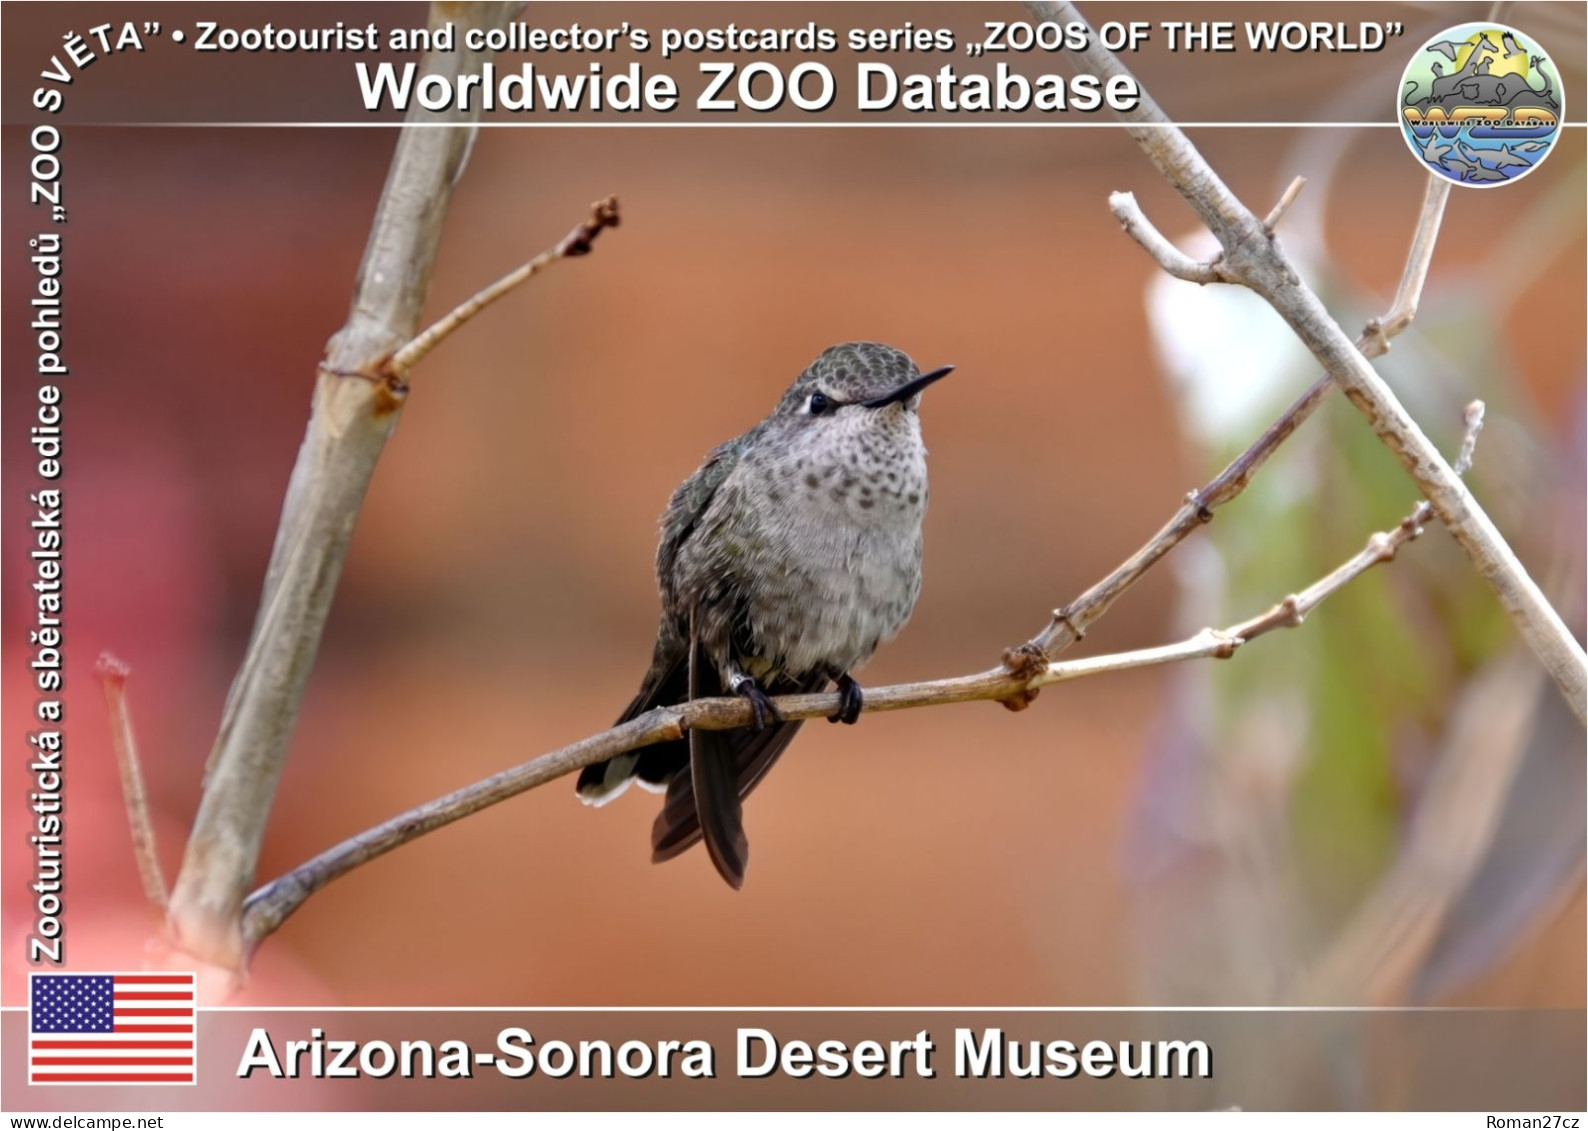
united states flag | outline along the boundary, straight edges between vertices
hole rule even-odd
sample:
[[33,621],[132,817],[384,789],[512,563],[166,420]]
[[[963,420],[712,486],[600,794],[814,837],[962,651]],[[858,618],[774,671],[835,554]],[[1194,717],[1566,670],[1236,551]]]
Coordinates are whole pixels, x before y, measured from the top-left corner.
[[196,1077],[195,1026],[195,975],[186,973],[34,974],[30,978],[29,1082],[39,1084],[84,1084],[135,1083],[194,1084]]

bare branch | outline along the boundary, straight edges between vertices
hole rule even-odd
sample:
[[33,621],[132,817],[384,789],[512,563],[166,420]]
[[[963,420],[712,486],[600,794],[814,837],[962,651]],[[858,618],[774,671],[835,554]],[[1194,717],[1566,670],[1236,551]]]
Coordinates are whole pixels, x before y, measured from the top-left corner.
[[[354,526],[376,464],[403,406],[407,388],[382,366],[416,331],[451,193],[467,154],[477,109],[428,112],[416,107],[409,117],[462,128],[402,129],[357,279],[349,320],[331,340],[316,380],[308,429],[292,473],[251,639],[232,686],[207,770],[205,788],[170,903],[167,925],[172,941],[206,962],[237,970],[243,961],[240,906],[253,880],[268,815]],[[503,26],[513,15],[513,6],[483,2],[438,4],[431,9],[432,27],[451,22],[461,32]],[[451,78],[478,67],[482,53],[460,50],[427,54],[422,70]]]
[[[445,140],[466,130],[404,131],[366,255],[352,314],[321,367],[310,431],[295,469],[250,650],[233,688],[169,920],[176,939],[202,957],[238,967],[252,948],[325,883],[419,835],[585,765],[698,729],[721,729],[748,724],[751,707],[741,699],[703,700],[659,710],[456,792],[361,834],[261,889],[242,903],[290,733],[352,526],[377,457],[407,394],[402,378],[421,357],[477,312],[556,259],[588,250],[590,238],[617,220],[580,225],[564,242],[470,299],[417,338],[413,338],[448,194],[468,144]],[[1120,568],[1055,616],[1048,631],[1008,656],[1003,667],[965,677],[869,690],[867,711],[984,699],[1020,705],[1045,683],[1197,657],[1229,656],[1250,637],[1301,621],[1306,611],[1413,537],[1419,524],[1383,535],[1339,570],[1263,615],[1223,632],[1207,629],[1178,644],[1065,664],[1048,655],[1075,640],[1132,583],[1244,484],[1339,381],[1399,457],[1476,561],[1571,700],[1569,664],[1546,655],[1551,628],[1526,591],[1531,583],[1458,480],[1429,444],[1363,359],[1369,350],[1379,354],[1414,315],[1447,195],[1429,188],[1418,235],[1391,315],[1371,325],[1361,350],[1339,351],[1341,333],[1280,254],[1270,232],[1301,187],[1294,181],[1261,225],[1221,183],[1184,137],[1147,98],[1139,117],[1164,128],[1133,127],[1131,133],[1220,238],[1224,251],[1212,264],[1198,264],[1168,243],[1127,195],[1114,201],[1122,223],[1172,274],[1198,282],[1236,281],[1265,295],[1330,371],[1216,480],[1190,496],[1172,521]],[[836,711],[838,694],[780,698],[786,718],[807,718]],[[1110,52],[1089,52],[1099,74],[1124,73]],[[440,61],[455,67],[469,65],[467,57]],[[442,137],[427,146],[413,135]]]
[[[1588,721],[1588,655],[1473,496],[1382,379],[1299,276],[1270,233],[1221,180],[1184,134],[1143,90],[1137,109],[1125,115],[1125,128],[1167,180],[1197,213],[1222,245],[1221,273],[1255,291],[1271,304],[1350,399],[1413,480],[1500,601],[1513,623],[1549,672],[1579,720]],[[1116,55],[1097,44],[1095,34],[1077,56],[1080,66],[1104,79],[1131,76]],[[1073,2],[1038,0],[1027,5],[1039,19],[1064,23],[1085,23]]]
[[[750,725],[754,708],[745,698],[700,699],[651,711],[607,731],[539,757],[416,808],[346,840],[256,891],[246,902],[242,926],[249,951],[282,924],[310,896],[331,881],[420,836],[591,764],[659,742],[677,740],[689,730],[724,730]],[[1393,531],[1372,536],[1367,548],[1312,585],[1263,614],[1223,630],[1206,628],[1177,643],[1072,661],[1043,661],[1029,648],[1011,651],[1002,667],[965,676],[866,689],[861,711],[868,713],[986,700],[1023,706],[1045,685],[1194,659],[1230,657],[1249,640],[1278,628],[1299,626],[1311,610],[1374,565],[1392,560],[1400,546],[1421,534],[1421,519],[1431,513],[1425,502]],[[784,719],[831,717],[843,704],[839,692],[778,696],[771,701]],[[1474,402],[1467,415],[1468,431],[1462,447],[1468,461],[1482,420],[1482,402]]]
[[1415,318],[1431,263],[1451,185],[1449,181],[1434,174],[1428,174],[1424,202],[1410,252],[1391,307],[1386,314],[1369,322],[1363,336],[1358,342],[1358,348],[1369,358],[1377,357],[1388,351],[1391,339],[1400,333]]
[[1458,475],[1465,475],[1472,465],[1478,438],[1484,425],[1486,409],[1484,402],[1480,400],[1473,400],[1467,407],[1464,414],[1464,433],[1462,443],[1453,467]]
[[1306,178],[1298,174],[1291,182],[1264,220],[1262,225],[1266,231],[1272,234],[1282,218],[1306,184]]
[[[1433,516],[1433,509],[1427,501],[1421,501],[1394,529],[1372,535],[1363,550],[1306,589],[1287,598],[1268,612],[1244,622],[1229,631],[1246,641],[1278,628],[1299,626],[1318,604],[1373,566],[1393,559],[1403,545],[1420,537],[1426,524]],[[1485,407],[1482,401],[1472,401],[1465,411],[1465,431],[1455,467],[1459,473],[1464,473],[1470,466],[1479,433],[1483,424]]]
[[134,731],[126,698],[126,682],[131,670],[126,664],[107,652],[101,655],[95,667],[105,696],[113,746],[118,766],[137,868],[146,897],[152,906],[163,914],[169,905],[168,887],[159,863],[155,835],[144,786]]
[[611,196],[592,204],[589,218],[577,225],[555,246],[543,252],[465,301],[398,350],[386,365],[387,370],[399,380],[443,340],[485,308],[548,266],[563,259],[588,254],[596,237],[606,228],[620,226],[620,217],[617,197]]
[[[361,865],[431,831],[593,763],[653,744],[680,738],[688,729],[723,730],[750,725],[753,707],[745,698],[702,699],[651,711],[617,727],[539,757],[409,811],[336,846],[261,888],[248,899],[244,914],[244,932],[250,949],[275,929],[316,890]],[[1052,683],[1189,659],[1229,655],[1240,642],[1212,630],[1205,630],[1178,644],[1100,657],[1048,664],[1029,677],[999,667],[965,676],[867,689],[862,710],[867,713],[1014,697]],[[838,692],[780,696],[770,700],[787,720],[832,716],[841,708]]]
[[[1024,647],[1042,654],[1054,656],[1083,636],[1086,629],[1155,564],[1196,529],[1211,520],[1216,509],[1239,495],[1283,442],[1301,426],[1337,386],[1325,373],[1272,423],[1257,440],[1206,485],[1189,495],[1174,516],[1141,548],[1106,577],[1054,613],[1050,624]],[[1366,356],[1378,357],[1388,350],[1390,341],[1410,324],[1411,316],[1399,317],[1395,311],[1416,308],[1426,278],[1448,192],[1434,191],[1432,174],[1400,286],[1389,313],[1370,321],[1357,343]],[[1281,205],[1294,198],[1295,180],[1280,201]]]
[[1195,260],[1177,248],[1152,225],[1140,208],[1133,194],[1126,192],[1114,192],[1109,197],[1110,208],[1126,232],[1152,256],[1167,273],[1182,280],[1202,284],[1234,281],[1225,277],[1218,258],[1205,262]]

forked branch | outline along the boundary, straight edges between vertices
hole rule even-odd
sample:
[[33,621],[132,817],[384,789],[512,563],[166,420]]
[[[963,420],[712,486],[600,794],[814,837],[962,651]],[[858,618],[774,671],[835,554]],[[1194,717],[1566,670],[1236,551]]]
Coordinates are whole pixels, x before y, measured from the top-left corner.
[[[244,935],[250,950],[278,927],[314,892],[360,866],[427,833],[594,763],[659,742],[680,739],[689,729],[724,730],[751,724],[753,707],[745,698],[701,699],[651,711],[607,731],[539,757],[409,811],[337,845],[253,893],[244,909]],[[1013,653],[1029,662],[1023,667],[1015,663],[966,676],[866,689],[862,711],[868,713],[982,700],[1024,703],[1043,685],[1201,658],[1228,658],[1252,639],[1278,629],[1298,626],[1313,609],[1373,566],[1392,560],[1400,547],[1419,536],[1430,510],[1424,502],[1394,529],[1371,537],[1366,547],[1323,578],[1259,615],[1224,629],[1204,628],[1185,640],[1162,646],[1072,661],[1039,662],[1029,653]],[[808,719],[835,715],[843,702],[838,692],[781,696],[771,700],[784,719]],[[1462,467],[1469,459],[1482,421],[1482,404],[1476,401],[1469,409]]]
[[[316,378],[310,420],[288,487],[253,632],[230,691],[206,772],[204,790],[167,912],[167,930],[172,942],[202,960],[235,971],[245,959],[240,909],[253,882],[270,810],[353,530],[380,455],[406,400],[407,387],[393,363],[414,341],[453,187],[466,160],[478,107],[429,112],[416,105],[409,118],[445,128],[404,128],[400,134],[356,282],[349,318],[330,342]],[[498,28],[514,17],[515,5],[481,2],[436,4],[431,11],[431,26],[453,25],[465,41],[470,31]],[[615,207],[598,215],[522,272],[526,278],[546,263],[587,250],[596,232],[616,221]],[[426,54],[423,72],[455,78],[482,63],[481,51],[449,50]],[[457,325],[509,286],[501,285],[452,320]],[[445,324],[427,338],[427,349],[451,330]]]
[[[1270,230],[1230,190],[1184,134],[1143,89],[1137,109],[1123,115],[1125,129],[1220,242],[1222,251],[1217,263],[1218,280],[1240,283],[1264,298],[1286,322],[1361,413],[1414,482],[1487,583],[1580,720],[1588,721],[1588,655],[1469,490],[1406,410],[1360,348],[1353,343],[1298,274]],[[1076,52],[1077,65],[1104,79],[1130,76],[1121,61],[1089,34],[1088,46]],[[1036,0],[1027,6],[1039,20],[1087,26],[1074,3]],[[1168,242],[1152,232],[1144,244],[1161,259]],[[1181,257],[1171,259],[1177,276],[1189,270],[1195,281],[1203,282]],[[1416,304],[1395,310],[1395,318],[1410,319]],[[1138,231],[1151,233],[1139,211],[1133,219]],[[1425,239],[1431,247],[1438,221]],[[1421,290],[1418,280],[1407,291]]]
[[576,226],[556,244],[480,291],[416,336],[392,356],[385,368],[398,380],[403,379],[412,368],[447,337],[484,309],[550,265],[563,259],[589,254],[596,237],[606,228],[620,226],[620,216],[617,197],[610,196],[591,205],[590,216]]
[[[1081,638],[1089,626],[1154,565],[1194,531],[1211,520],[1216,510],[1239,495],[1278,448],[1303,424],[1337,387],[1326,372],[1262,432],[1258,439],[1201,489],[1190,493],[1174,516],[1145,544],[1105,578],[1053,613],[1052,621],[1025,646],[1025,650],[1052,657]],[[1430,174],[1413,240],[1391,310],[1370,321],[1357,343],[1367,357],[1378,357],[1387,351],[1393,338],[1410,325],[1421,297],[1448,196],[1448,188]],[[1109,203],[1125,230],[1162,264],[1161,248],[1170,248],[1169,256],[1194,276],[1212,268],[1213,264],[1201,264],[1180,252],[1149,223],[1130,193],[1115,193]],[[1264,223],[1271,225],[1285,210],[1305,182],[1296,177]]]

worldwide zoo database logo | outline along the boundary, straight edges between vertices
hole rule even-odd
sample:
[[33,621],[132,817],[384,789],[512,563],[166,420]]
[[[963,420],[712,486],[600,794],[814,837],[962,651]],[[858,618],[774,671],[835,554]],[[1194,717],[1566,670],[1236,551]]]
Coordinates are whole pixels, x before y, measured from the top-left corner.
[[1498,24],[1477,22],[1458,25],[1434,36],[1416,53],[1404,72],[1401,89],[1400,121],[1404,138],[1419,162],[1435,173],[1465,186],[1490,187],[1507,184],[1529,173],[1549,154],[1561,133],[1563,98],[1553,61],[1545,50],[1519,30]]

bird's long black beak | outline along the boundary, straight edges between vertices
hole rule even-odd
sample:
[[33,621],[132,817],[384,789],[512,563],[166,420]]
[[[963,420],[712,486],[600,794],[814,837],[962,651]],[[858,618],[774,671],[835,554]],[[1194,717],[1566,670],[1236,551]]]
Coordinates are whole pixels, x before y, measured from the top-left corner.
[[905,401],[935,382],[951,373],[956,367],[949,365],[921,375],[890,392],[878,397],[860,402],[864,407],[877,408]]

